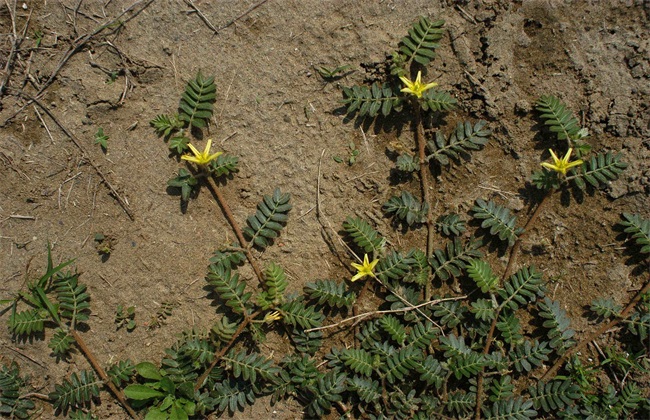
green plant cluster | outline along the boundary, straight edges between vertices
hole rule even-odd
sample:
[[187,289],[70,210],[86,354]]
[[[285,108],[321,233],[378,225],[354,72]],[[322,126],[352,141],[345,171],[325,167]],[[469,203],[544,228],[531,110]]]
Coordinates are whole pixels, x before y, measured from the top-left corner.
[[[189,151],[192,137],[208,126],[212,117],[216,92],[214,77],[206,77],[199,71],[194,79],[189,80],[179,102],[178,113],[172,115],[162,114],[155,117],[150,123],[158,135],[162,137],[167,143],[171,153],[180,156]],[[170,179],[167,185],[171,188],[179,190],[182,201],[186,203],[197,194],[200,186],[199,177],[207,175],[183,168],[179,168],[178,175]],[[207,168],[203,168],[206,172],[216,178],[225,178],[238,171],[238,157],[226,154],[222,154],[210,162]]]
[[[606,348],[603,361],[586,361],[574,353],[580,343],[568,314],[549,291],[542,271],[526,262],[511,273],[497,262],[501,251],[516,253],[527,226],[510,209],[492,200],[477,197],[468,216],[449,214],[433,219],[429,201],[403,190],[382,206],[387,215],[411,229],[426,225],[430,233],[437,229],[439,249],[400,249],[389,238],[392,232],[381,232],[360,217],[347,217],[341,228],[350,254],[372,257],[372,274],[357,280],[364,285],[338,278],[313,279],[300,292],[290,291],[288,274],[280,264],[269,260],[261,270],[256,263],[277,240],[290,219],[291,195],[278,189],[262,197],[243,228],[224,210],[238,241],[220,247],[206,262],[206,287],[218,310],[208,330],[185,330],[158,361],[120,360],[103,370],[80,337],[80,327],[90,321],[90,297],[77,272],[63,272],[72,260],[54,266],[49,246],[45,274],[8,301],[8,328],[17,339],[29,339],[52,329],[48,343],[54,357],[65,359],[76,346],[93,366],[62,379],[46,397],[54,409],[73,418],[93,418],[89,413],[105,385],[132,415],[144,415],[146,419],[185,419],[237,413],[266,395],[274,402],[291,398],[303,405],[306,418],[320,418],[334,411],[349,418],[394,419],[466,418],[472,416],[493,419],[562,418],[643,418],[650,414],[647,386],[641,381],[650,368],[648,341],[650,334],[650,296],[646,293],[626,308],[609,298],[594,299],[588,311],[595,321],[620,324],[614,344]],[[447,112],[456,104],[448,93],[429,89],[416,99],[402,93],[397,81],[432,62],[444,30],[444,21],[420,17],[392,56],[391,71],[382,83],[342,89],[348,112],[369,119],[409,110],[419,130],[431,114]],[[585,130],[580,128],[567,106],[553,96],[544,96],[537,102],[544,124],[569,148],[578,148],[583,163],[565,175],[544,169],[533,174],[532,181],[548,199],[557,190],[603,187],[626,168],[620,154],[608,152],[590,155]],[[428,171],[460,165],[489,141],[490,132],[485,121],[459,122],[448,135],[439,127],[430,127],[428,138],[415,137],[419,155],[404,154],[395,162],[398,170],[418,173],[423,184]],[[209,124],[216,92],[214,78],[199,74],[186,85],[176,116],[159,115],[151,123],[177,155],[186,152],[194,133]],[[29,379],[21,374],[18,364],[0,366],[0,413],[16,418],[30,418],[36,406]],[[182,168],[168,186],[180,189],[183,202],[189,200],[202,184],[210,186],[220,198],[218,187],[204,180],[219,179],[236,171],[237,158],[221,155],[208,164],[207,174]],[[630,252],[646,263],[650,249],[650,222],[639,215],[625,213],[617,226]],[[282,356],[266,354],[263,344],[271,331],[285,341],[291,350]],[[354,339],[348,346],[330,345],[329,331],[352,331]],[[434,286],[454,283],[460,292],[454,295],[430,293]],[[133,311],[119,307],[115,323],[129,327]],[[261,283],[253,287],[239,269],[249,263]],[[379,303],[376,310],[358,314],[358,302],[369,298]],[[539,380],[549,365],[562,364],[561,375]],[[173,303],[162,305],[155,319],[159,323],[172,313]]]

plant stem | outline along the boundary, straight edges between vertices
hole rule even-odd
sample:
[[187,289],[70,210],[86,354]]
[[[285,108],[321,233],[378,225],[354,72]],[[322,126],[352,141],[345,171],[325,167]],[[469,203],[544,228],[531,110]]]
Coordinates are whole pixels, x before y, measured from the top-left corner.
[[[545,205],[556,190],[554,189],[547,191],[531,216],[524,227],[524,231],[519,236],[516,240],[511,250],[506,268],[501,279],[501,283],[505,282],[512,273],[517,257],[520,251],[523,240],[527,237]],[[481,369],[478,376],[477,385],[477,395],[476,399],[477,403],[475,413],[475,419],[478,420],[481,418],[481,410],[483,395],[483,369]],[[490,328],[483,351],[484,356],[488,354],[493,340],[497,322],[500,312],[502,308],[500,307],[495,311],[495,315]]]
[[222,194],[213,177],[208,177],[208,186],[210,190],[216,198],[223,212],[236,235],[241,247],[253,269],[261,285],[264,286],[264,276],[250,250],[248,247],[246,247],[247,242],[244,237],[242,231],[233,215],[231,210],[225,198]]
[[133,419],[141,419],[138,415],[130,406],[127,402],[125,397],[121,390],[120,390],[115,386],[97,360],[80,335],[74,329],[70,329],[69,332],[75,340],[77,345],[85,356],[94,369],[98,374],[104,383],[111,391]]
[[537,220],[542,209],[556,190],[551,188],[543,197],[528,221],[524,227],[524,230],[517,239],[511,250],[507,266],[502,278],[502,282],[506,280],[512,273],[513,268],[519,253],[523,240],[528,236],[533,225]]
[[[353,315],[354,317],[358,317],[359,313],[359,309],[357,304],[360,302],[363,296],[368,288],[370,283],[370,279],[366,279],[362,288],[357,297],[352,309]],[[353,330],[354,338],[355,342],[357,342],[357,336],[358,330],[356,322],[353,326],[354,332]]]
[[553,377],[559,369],[566,361],[570,357],[585,346],[590,342],[593,341],[601,335],[612,328],[620,322],[625,320],[635,308],[642,296],[650,290],[650,280],[648,280],[645,285],[635,296],[629,303],[624,310],[620,313],[618,317],[604,324],[597,330],[590,334],[576,345],[566,351],[542,377],[540,381],[546,381]]
[[319,331],[333,328],[352,321],[358,322],[363,319],[377,315],[399,313],[403,313],[418,309],[422,307],[433,305],[448,301],[456,301],[466,299],[466,295],[462,296],[438,299],[433,300],[411,306],[407,306],[397,309],[381,310],[371,311],[360,314],[356,313],[351,316],[333,324],[307,329],[304,331],[307,333],[314,331]]
[[[426,226],[427,224],[427,236],[426,251],[427,259],[431,257],[433,253],[433,243],[434,225],[432,211],[432,207],[430,203],[428,175],[428,163],[426,159],[424,132],[422,122],[420,105],[417,100],[413,100],[412,103],[415,113],[415,139],[418,149],[420,181],[423,205],[427,205]],[[432,286],[431,282],[427,282],[425,289],[425,301],[431,300],[432,292]]]
[[220,360],[221,358],[230,348],[241,334],[242,334],[244,330],[252,321],[257,316],[262,313],[262,310],[258,310],[250,315],[246,316],[233,335],[229,342],[214,354],[214,360],[202,375],[198,379],[195,384],[195,391],[198,391],[203,385],[210,373],[214,368]]

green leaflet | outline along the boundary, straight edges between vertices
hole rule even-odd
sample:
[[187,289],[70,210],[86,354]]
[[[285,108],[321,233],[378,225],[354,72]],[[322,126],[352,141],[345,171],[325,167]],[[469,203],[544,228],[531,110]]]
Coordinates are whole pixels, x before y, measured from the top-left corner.
[[288,219],[287,213],[291,210],[292,206],[289,202],[290,200],[290,194],[281,192],[277,187],[271,196],[264,196],[262,201],[258,204],[256,213],[247,219],[248,226],[243,228],[243,233],[251,243],[258,247],[263,249],[267,247],[272,243],[273,239],[278,237],[280,231]]
[[212,115],[213,109],[213,103],[216,97],[216,86],[214,83],[214,77],[206,77],[199,71],[196,77],[188,82],[179,104],[179,114],[178,119],[186,123],[189,127],[204,128],[207,124]]

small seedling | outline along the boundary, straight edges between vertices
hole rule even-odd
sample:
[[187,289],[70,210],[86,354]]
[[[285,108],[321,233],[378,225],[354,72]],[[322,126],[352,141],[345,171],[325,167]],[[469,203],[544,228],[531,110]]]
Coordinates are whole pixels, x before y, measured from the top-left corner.
[[114,70],[109,73],[109,76],[105,83],[107,84],[111,84],[115,82],[116,81],[118,76],[118,72]]
[[[356,161],[357,158],[360,153],[360,151],[358,150],[353,142],[352,142],[347,146],[350,150],[349,154],[345,160],[346,160],[349,166],[353,165]],[[344,160],[343,158],[337,155],[333,156],[333,160],[338,163],[342,163]]]
[[94,142],[95,144],[99,144],[104,152],[106,152],[107,148],[107,142],[109,138],[109,136],[104,134],[103,128],[99,127],[97,132],[95,133],[94,138]]
[[33,32],[33,36],[35,41],[35,47],[33,48],[39,48],[41,45],[44,33],[40,30],[36,30]]
[[114,248],[115,240],[114,238],[108,235],[105,235],[101,233],[96,233],[94,238],[95,242],[95,247],[98,253],[103,256],[109,256]]
[[349,65],[343,65],[333,68],[321,67],[317,67],[316,69],[323,79],[327,81],[335,80],[344,76],[344,74],[341,74],[352,67]]
[[135,315],[135,306],[130,306],[124,309],[123,305],[118,305],[115,318],[116,327],[118,330],[123,327],[126,327],[127,331],[131,332],[136,328]]
[[162,302],[160,307],[156,313],[146,325],[150,330],[161,327],[163,322],[172,315],[174,309],[178,306],[178,302],[172,302],[166,301]]

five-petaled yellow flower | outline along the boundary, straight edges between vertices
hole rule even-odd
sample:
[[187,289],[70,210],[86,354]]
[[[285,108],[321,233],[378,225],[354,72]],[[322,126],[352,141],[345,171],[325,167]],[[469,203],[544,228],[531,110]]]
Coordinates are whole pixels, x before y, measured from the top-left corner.
[[418,98],[421,98],[423,92],[438,85],[434,82],[426,84],[421,83],[421,72],[419,70],[415,81],[413,82],[406,77],[399,77],[406,86],[405,88],[401,89],[401,92],[410,93],[414,95]]
[[552,156],[553,164],[545,162],[541,163],[542,166],[557,172],[565,176],[567,172],[567,170],[573,167],[581,165],[583,161],[579,159],[569,163],[570,156],[573,149],[569,148],[565,156],[561,159],[559,159],[552,149],[548,149]]
[[203,152],[199,152],[192,144],[188,144],[189,147],[194,155],[194,156],[188,154],[181,156],[181,159],[196,163],[201,166],[207,165],[208,164],[222,154],[224,152],[218,152],[210,155],[210,150],[212,141],[213,140],[209,139]]
[[371,262],[369,262],[368,255],[364,253],[364,259],[362,264],[358,264],[354,263],[350,264],[359,272],[352,277],[351,281],[353,282],[364,277],[368,276],[375,277],[373,270],[378,262],[377,258]]
[[267,313],[265,316],[263,321],[266,323],[271,323],[275,321],[279,320],[283,317],[282,316],[279,311],[272,311],[274,312]]

